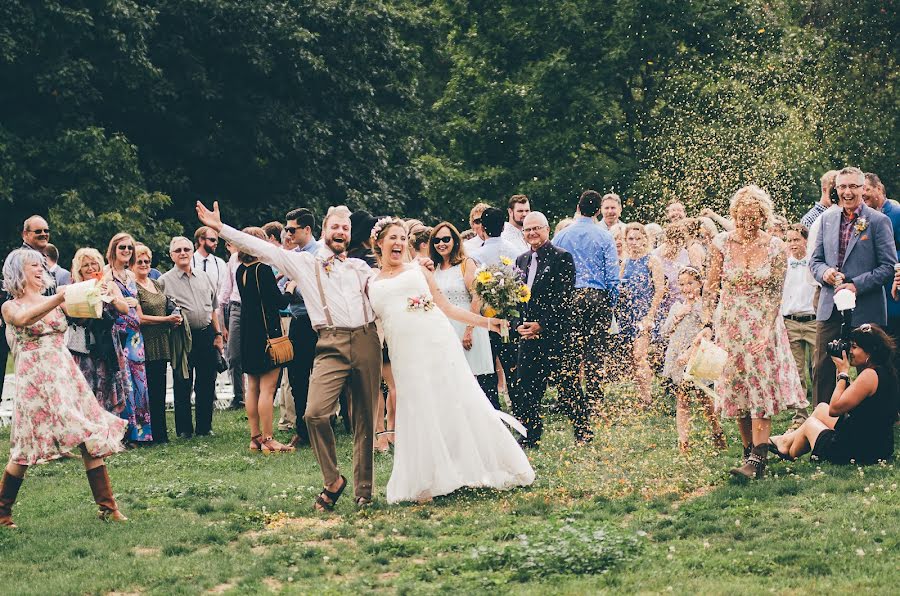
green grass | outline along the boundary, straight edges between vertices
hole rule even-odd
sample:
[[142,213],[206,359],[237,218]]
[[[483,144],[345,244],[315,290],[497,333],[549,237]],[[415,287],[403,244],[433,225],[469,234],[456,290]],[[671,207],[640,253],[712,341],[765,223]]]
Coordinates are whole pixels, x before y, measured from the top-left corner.
[[[739,457],[734,425],[727,425],[731,447],[726,454],[714,454],[706,447],[698,420],[697,447],[688,457],[677,454],[673,420],[664,413],[637,415],[620,410],[597,421],[597,436],[591,447],[573,448],[569,424],[553,417],[545,444],[531,455],[538,476],[534,487],[502,493],[469,489],[424,505],[387,506],[382,495],[392,465],[389,455],[376,457],[378,503],[368,511],[356,512],[349,491],[333,515],[318,515],[310,509],[322,479],[308,447],[294,455],[265,456],[248,453],[245,423],[237,413],[216,413],[214,439],[177,441],[168,446],[130,451],[109,459],[110,472],[120,504],[132,521],[122,525],[99,523],[80,461],[68,460],[30,469],[14,512],[19,531],[0,530],[0,583],[3,593],[105,594],[111,592],[187,594],[211,590],[230,592],[353,593],[375,591],[410,593],[495,591],[520,594],[644,593],[857,592],[889,594],[897,589],[900,537],[898,475],[893,463],[862,468],[809,463],[771,464],[768,478],[748,484],[731,481],[725,472]],[[339,433],[339,454],[345,474],[349,468],[351,438]],[[9,430],[0,431],[5,445]]]

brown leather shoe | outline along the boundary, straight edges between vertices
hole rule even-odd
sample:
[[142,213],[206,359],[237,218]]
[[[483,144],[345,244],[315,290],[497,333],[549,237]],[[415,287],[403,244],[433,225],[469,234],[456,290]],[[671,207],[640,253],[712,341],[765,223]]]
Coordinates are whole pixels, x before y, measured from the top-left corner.
[[99,507],[98,516],[100,520],[122,522],[127,521],[128,518],[119,511],[115,500],[113,496],[111,485],[106,466],[103,465],[86,472],[95,501]]
[[12,528],[17,528],[16,524],[12,522],[11,512],[21,486],[23,479],[12,475],[4,471],[0,485],[0,526]]

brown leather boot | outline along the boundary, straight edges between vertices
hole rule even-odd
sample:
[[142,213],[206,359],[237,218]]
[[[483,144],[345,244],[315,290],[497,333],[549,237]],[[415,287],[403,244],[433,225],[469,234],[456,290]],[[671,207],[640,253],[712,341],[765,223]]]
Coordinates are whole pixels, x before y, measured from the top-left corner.
[[4,471],[0,485],[0,526],[4,526],[12,528],[17,528],[16,524],[12,523],[11,512],[23,480],[22,478],[14,476]]
[[106,521],[110,520],[120,522],[127,521],[128,518],[120,512],[114,499],[106,466],[102,465],[86,472],[95,501],[99,505],[98,517],[102,520]]
[[767,462],[768,449],[766,445],[759,445],[752,448],[746,462],[740,467],[729,470],[732,475],[739,476],[743,476],[749,479],[758,479],[763,477]]

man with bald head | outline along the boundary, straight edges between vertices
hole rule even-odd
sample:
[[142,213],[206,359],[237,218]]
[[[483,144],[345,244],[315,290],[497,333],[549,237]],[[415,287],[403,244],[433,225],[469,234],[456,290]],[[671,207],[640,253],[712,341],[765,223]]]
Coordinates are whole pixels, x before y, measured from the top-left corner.
[[516,259],[516,265],[526,274],[526,282],[531,291],[531,299],[523,305],[521,318],[516,328],[520,338],[517,370],[518,391],[511,395],[515,414],[527,428],[528,433],[522,442],[525,447],[538,447],[542,435],[541,400],[552,378],[559,389],[560,401],[573,423],[576,441],[583,443],[592,439],[584,396],[578,378],[578,367],[571,357],[572,334],[573,330],[571,300],[575,287],[575,267],[572,254],[549,243],[549,223],[541,212],[531,212],[523,220],[523,235],[530,248]]
[[23,244],[21,248],[33,250],[44,256],[43,265],[45,270],[51,278],[51,282],[45,290],[43,295],[50,296],[56,294],[56,278],[50,271],[49,267],[46,261],[46,250],[50,240],[50,229],[49,225],[45,219],[38,215],[34,215],[25,220],[22,232]]

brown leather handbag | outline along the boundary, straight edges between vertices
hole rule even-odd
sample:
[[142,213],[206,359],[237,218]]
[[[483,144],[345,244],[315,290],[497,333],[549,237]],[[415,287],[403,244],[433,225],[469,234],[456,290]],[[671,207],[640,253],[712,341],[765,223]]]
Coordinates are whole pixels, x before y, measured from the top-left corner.
[[[255,267],[255,273],[257,284],[257,290],[260,295],[260,303],[263,321],[266,332],[267,339],[266,346],[266,353],[270,360],[274,366],[282,366],[292,361],[294,356],[294,352],[292,343],[288,336],[284,335],[280,337],[274,338],[269,337],[266,314],[264,308],[258,274],[259,264]],[[245,287],[246,285],[246,270],[245,272]]]

